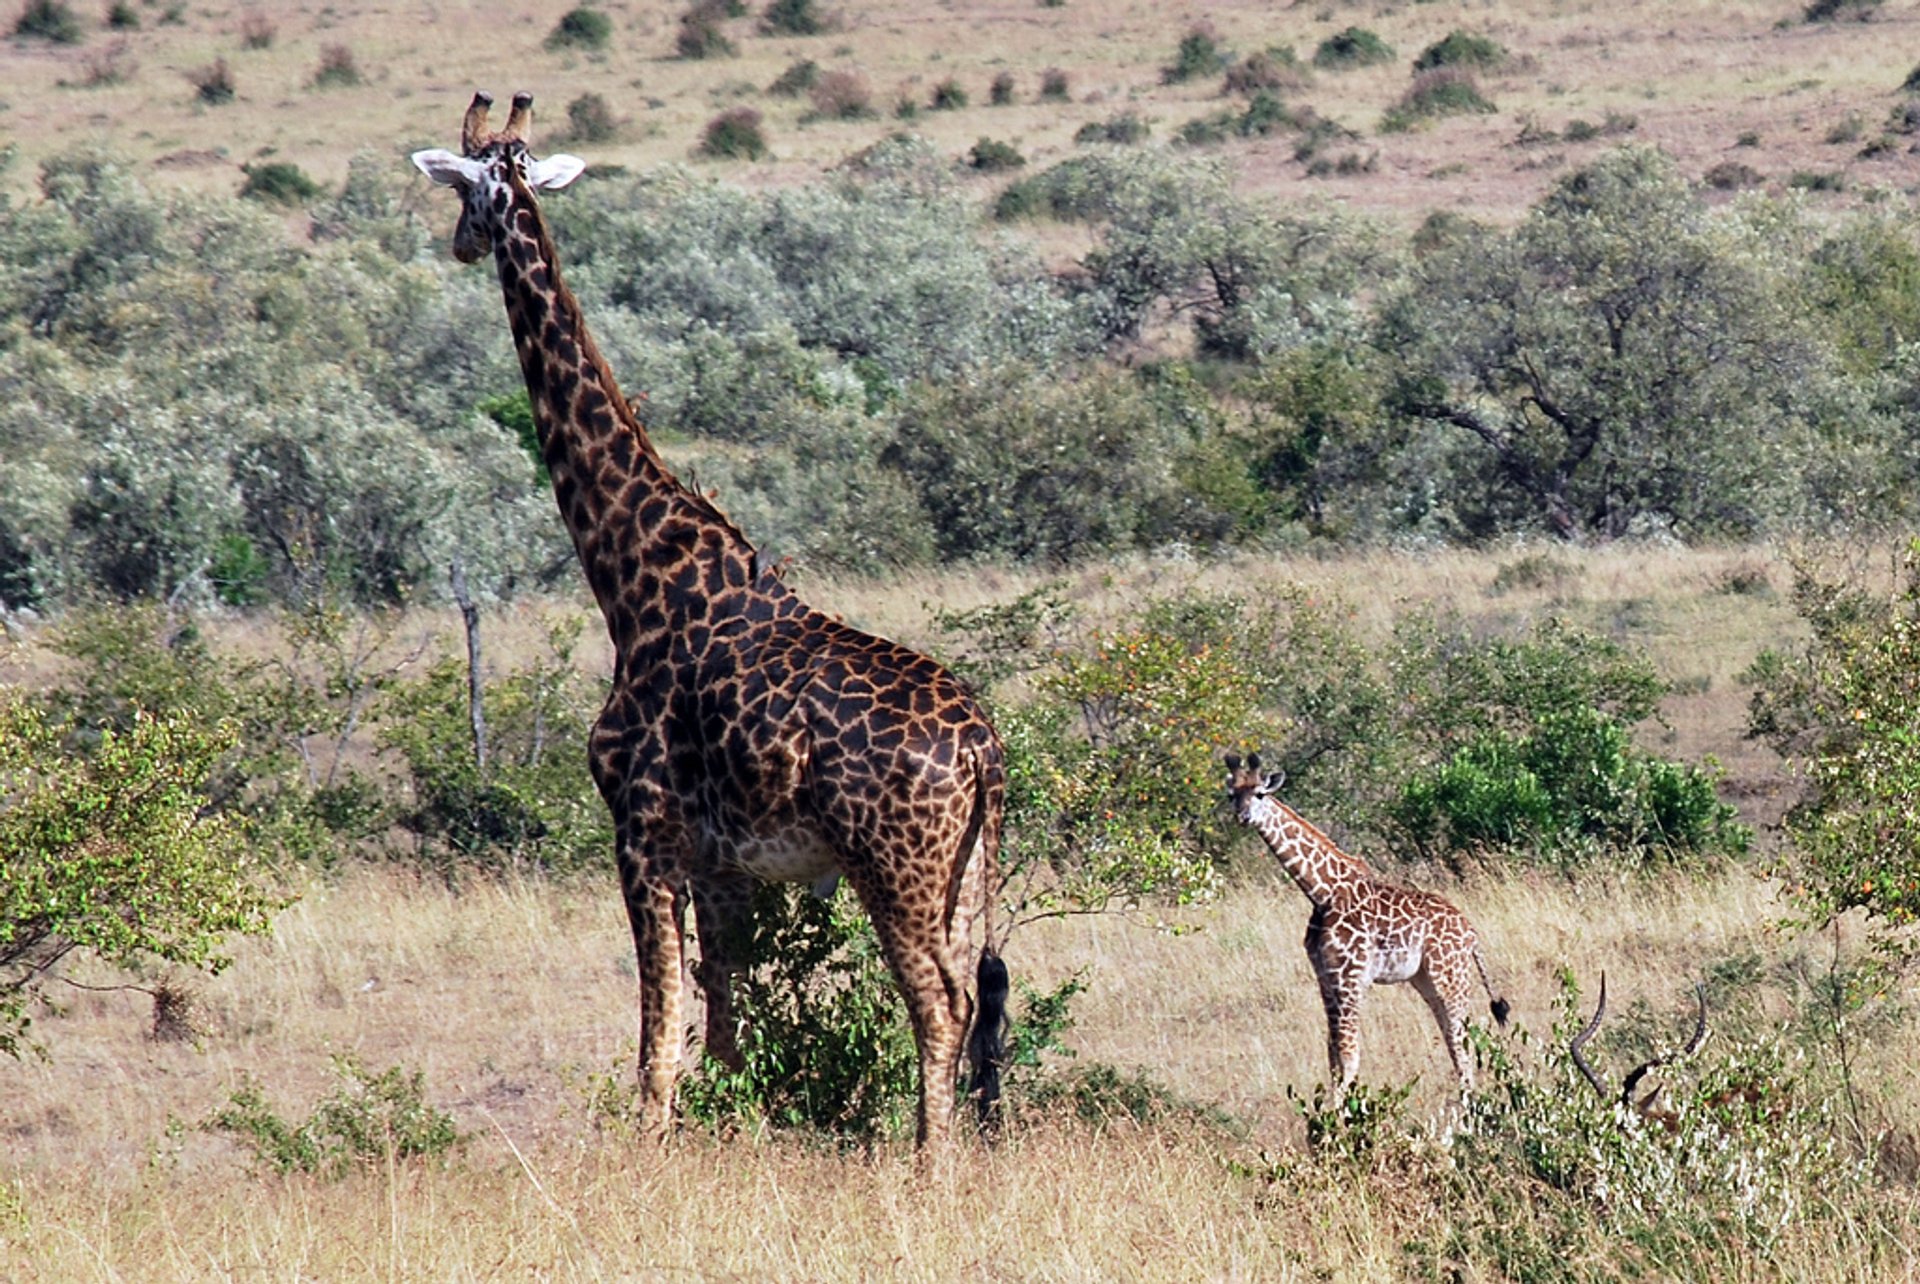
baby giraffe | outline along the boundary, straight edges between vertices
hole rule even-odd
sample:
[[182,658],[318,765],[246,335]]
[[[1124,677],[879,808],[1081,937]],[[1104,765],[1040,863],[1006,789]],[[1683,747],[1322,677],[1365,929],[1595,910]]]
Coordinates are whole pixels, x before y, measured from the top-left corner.
[[1240,821],[1256,829],[1313,906],[1304,943],[1318,982],[1329,1026],[1329,1057],[1336,1101],[1342,1100],[1358,1074],[1360,1009],[1368,986],[1410,981],[1432,1010],[1464,1093],[1472,1090],[1472,1063],[1464,1044],[1466,1016],[1476,974],[1492,1000],[1491,1012],[1504,1026],[1510,1005],[1493,991],[1474,928],[1457,908],[1440,896],[1389,884],[1274,796],[1284,777],[1281,771],[1263,775],[1257,753],[1242,763],[1238,755],[1226,755],[1229,797]]

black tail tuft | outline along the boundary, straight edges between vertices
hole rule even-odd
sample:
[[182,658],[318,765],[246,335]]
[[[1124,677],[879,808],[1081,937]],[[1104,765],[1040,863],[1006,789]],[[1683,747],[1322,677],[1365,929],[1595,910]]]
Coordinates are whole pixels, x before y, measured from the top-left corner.
[[968,1057],[971,1067],[968,1095],[975,1099],[982,1131],[990,1131],[997,1125],[1001,1072],[1006,1059],[1007,1009],[1010,990],[1010,977],[1006,965],[992,949],[983,950],[977,970],[978,1004],[974,1026],[968,1041]]
[[1499,1026],[1503,1027],[1507,1025],[1511,1008],[1507,1000],[1502,997],[1495,997],[1491,1004],[1491,1012]]

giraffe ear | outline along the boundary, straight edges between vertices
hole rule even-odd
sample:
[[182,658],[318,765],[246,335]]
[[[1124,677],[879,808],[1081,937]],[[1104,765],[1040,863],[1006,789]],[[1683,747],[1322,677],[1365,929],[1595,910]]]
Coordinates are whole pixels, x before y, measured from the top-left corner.
[[586,163],[578,157],[562,153],[537,160],[529,159],[524,174],[529,187],[535,190],[555,190],[565,187],[577,178],[586,168]]
[[1265,777],[1258,791],[1263,796],[1270,795],[1278,792],[1285,779],[1284,770],[1275,770]]
[[477,183],[483,168],[475,162],[444,149],[436,148],[414,152],[411,157],[412,162],[424,175],[437,184],[447,186]]

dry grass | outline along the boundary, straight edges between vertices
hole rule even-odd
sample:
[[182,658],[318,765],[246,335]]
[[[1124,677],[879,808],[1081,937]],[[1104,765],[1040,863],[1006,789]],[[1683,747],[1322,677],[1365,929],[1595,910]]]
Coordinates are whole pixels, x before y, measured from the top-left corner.
[[[1322,1076],[1322,1022],[1298,943],[1305,906],[1290,888],[1253,885],[1181,918],[1182,936],[1115,919],[1042,926],[1017,935],[1009,953],[1019,973],[1044,984],[1081,969],[1090,982],[1072,1041],[1084,1057],[1144,1068],[1181,1093],[1225,1108],[1251,1125],[1245,1140],[1199,1129],[1035,1127],[990,1152],[968,1148],[947,1177],[922,1181],[899,1145],[862,1157],[796,1141],[678,1139],[663,1152],[595,1127],[585,1091],[593,1073],[627,1074],[632,985],[624,920],[612,890],[486,885],[457,897],[382,871],[307,887],[271,943],[246,947],[231,972],[197,989],[207,1033],[198,1046],[152,1041],[144,995],[76,993],[41,1023],[56,1060],[15,1066],[0,1083],[7,1156],[0,1176],[0,1279],[395,1278],[1118,1279],[1398,1279],[1400,1244],[1435,1213],[1402,1208],[1385,1188],[1269,1191],[1247,1174],[1300,1142],[1284,1093]],[[1685,985],[1707,961],[1757,951],[1775,960],[1818,945],[1780,936],[1767,889],[1740,874],[1694,883],[1581,887],[1524,883],[1456,889],[1479,922],[1521,1021],[1539,1031],[1551,1024],[1556,969],[1609,970],[1620,1008],[1683,1012]],[[335,1183],[251,1174],[237,1145],[194,1127],[250,1074],[285,1115],[299,1116],[330,1087],[330,1057],[424,1070],[429,1093],[473,1138],[453,1164],[388,1164]],[[1365,1028],[1365,1078],[1378,1083],[1421,1077],[1415,1114],[1439,1109],[1447,1076],[1439,1044],[1412,994],[1377,991]],[[1920,1050],[1911,1036],[1871,1052],[1861,1079],[1898,1111],[1916,1106],[1903,1072]]]
[[[271,154],[333,184],[363,147],[400,159],[405,149],[448,142],[473,88],[534,90],[552,129],[566,100],[599,93],[634,126],[588,159],[636,168],[691,160],[714,112],[746,100],[766,113],[773,158],[719,171],[751,184],[801,182],[897,127],[891,119],[801,124],[805,103],[765,98],[764,90],[798,57],[865,76],[880,103],[921,100],[949,78],[969,92],[969,109],[923,114],[912,126],[958,159],[983,131],[1015,144],[1036,168],[1070,154],[1076,129],[1125,108],[1149,117],[1159,138],[1219,106],[1219,78],[1163,86],[1159,77],[1194,14],[1137,0],[1083,7],[837,3],[843,29],[814,38],[758,36],[752,15],[726,24],[740,57],[687,61],[670,57],[681,3],[643,0],[603,5],[616,30],[607,53],[548,52],[542,42],[571,0],[515,8],[342,4],[315,10],[282,0],[258,0],[238,8],[143,8],[140,65],[119,82],[88,81],[84,66],[106,33],[66,49],[29,41],[0,42],[0,82],[7,86],[0,125],[22,153],[7,182],[26,191],[42,158],[100,144],[122,151],[177,184],[236,190],[242,165]],[[1530,0],[1462,11],[1456,6],[1286,6],[1227,0],[1205,14],[1236,54],[1288,42],[1304,55],[1329,33],[1362,20],[1404,55],[1392,65],[1318,78],[1299,98],[1342,125],[1364,132],[1380,154],[1377,172],[1329,179],[1314,189],[1408,222],[1445,206],[1512,218],[1555,177],[1604,142],[1524,153],[1509,146],[1527,115],[1553,129],[1618,112],[1640,121],[1636,137],[1670,148],[1696,176],[1726,157],[1740,133],[1757,131],[1763,144],[1739,153],[1777,183],[1797,169],[1844,170],[1851,189],[1901,186],[1898,151],[1870,160],[1824,142],[1832,124],[1853,112],[1877,126],[1911,67],[1920,15],[1891,4],[1874,23],[1780,24],[1799,7],[1774,0],[1628,0],[1599,8]],[[1410,134],[1373,137],[1382,111],[1405,90],[1411,57],[1458,25],[1499,40],[1516,58],[1485,85],[1501,112]],[[1297,195],[1302,172],[1288,137],[1240,148],[1249,187]],[[181,71],[229,59],[238,100],[215,111],[197,105]],[[311,73],[329,46],[351,47],[365,83],[315,93]],[[1072,102],[1040,101],[1041,75],[1051,67],[1069,74]],[[1015,80],[1011,105],[989,105],[988,85],[1003,72]]]
[[[1445,1210],[1381,1181],[1268,1185],[1263,1156],[1299,1154],[1302,1126],[1285,1097],[1323,1079],[1324,1026],[1300,943],[1306,910],[1298,894],[1259,869],[1221,903],[1171,915],[1181,934],[1120,918],[1031,924],[1010,943],[1015,974],[1045,988],[1078,971],[1089,981],[1069,1041],[1085,1060],[1144,1070],[1182,1096],[1222,1108],[1245,1125],[1244,1137],[1189,1127],[1092,1132],[1053,1123],[1017,1133],[994,1152],[966,1151],[947,1180],[920,1181],[902,1144],[863,1157],[791,1140],[679,1138],[665,1153],[642,1147],[596,1114],[594,1084],[630,1080],[633,1051],[633,948],[614,888],[480,883],[459,896],[393,871],[357,869],[334,881],[307,880],[270,941],[242,943],[234,968],[211,981],[188,977],[197,1042],[155,1040],[148,994],[55,989],[60,1008],[37,1016],[55,1059],[14,1065],[0,1075],[0,1279],[395,1278],[1401,1279],[1401,1244],[1435,1236]],[[1362,629],[1380,634],[1409,603],[1429,603],[1501,623],[1557,612],[1651,646],[1668,677],[1700,675],[1705,685],[1668,702],[1678,748],[1727,758],[1752,817],[1779,808],[1780,767],[1737,737],[1746,694],[1733,679],[1758,649],[1793,637],[1788,565],[1776,549],[1550,551],[1522,548],[1491,556],[1454,552],[1194,563],[1150,560],[1066,573],[1063,590],[1089,621],[1118,618],[1152,595],[1198,589],[1256,594],[1290,582],[1343,597]],[[1591,988],[1604,968],[1615,1010],[1655,1031],[1684,1026],[1692,982],[1720,964],[1752,972],[1737,1020],[1748,1035],[1783,1026],[1829,967],[1833,941],[1784,929],[1774,885],[1743,871],[1701,877],[1478,880],[1445,889],[1476,920],[1520,1022],[1538,1034],[1552,1025],[1562,968]],[[248,1076],[296,1119],[336,1086],[331,1058],[346,1055],[375,1073],[393,1064],[423,1072],[430,1100],[453,1113],[472,1140],[452,1165],[397,1163],[335,1182],[254,1175],[236,1142],[197,1127]],[[1785,1239],[1773,1260],[1731,1263],[1725,1278],[1876,1279],[1912,1277],[1920,1217],[1904,1187],[1884,1196],[1896,1227],[1827,1225],[1817,1237]],[[864,624],[924,643],[932,609],[1006,599],[1045,577],[977,572],[802,585],[810,597]],[[1449,1073],[1423,1004],[1402,988],[1376,991],[1365,1023],[1362,1077],[1379,1085],[1417,1079],[1411,1117],[1428,1121],[1445,1108]],[[1899,1027],[1853,1053],[1871,1125],[1920,1119],[1920,1031]],[[574,603],[516,608],[490,617],[492,663],[507,667],[537,645],[540,615],[591,609]],[[411,647],[427,631],[458,644],[453,619],[420,612],[401,621],[391,645]],[[269,624],[229,625],[225,643],[258,651],[281,645]],[[30,643],[10,657],[9,678],[31,680],[40,660]]]

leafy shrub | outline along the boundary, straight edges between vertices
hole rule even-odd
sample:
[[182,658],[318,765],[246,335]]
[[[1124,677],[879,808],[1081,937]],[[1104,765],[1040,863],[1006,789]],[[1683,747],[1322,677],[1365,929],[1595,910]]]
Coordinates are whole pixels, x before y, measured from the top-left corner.
[[1104,121],[1085,123],[1073,136],[1076,144],[1105,143],[1129,146],[1144,143],[1151,131],[1147,121],[1136,113],[1129,110]]
[[930,101],[930,109],[938,111],[964,109],[968,104],[969,98],[964,88],[954,79],[950,77],[943,80],[934,87]]
[[231,69],[224,58],[218,58],[212,64],[186,72],[188,81],[195,86],[197,100],[208,105],[225,105],[234,99],[236,91],[234,78]]
[[207,779],[235,744],[232,725],[198,725],[190,713],[133,714],[124,730],[102,729],[87,737],[71,719],[52,719],[14,694],[0,694],[0,793],[9,803],[0,816],[0,1051],[17,1057],[28,1047],[29,1009],[44,976],[71,951],[81,951],[123,970],[156,960],[219,972],[230,962],[219,950],[233,934],[266,935],[277,903],[261,889],[246,831],[233,818],[210,811]]
[[1234,137],[1258,137],[1301,128],[1306,119],[1289,109],[1273,93],[1261,92],[1255,94],[1244,110],[1222,112],[1189,121],[1175,135],[1181,143],[1190,146],[1210,145]]
[[137,10],[126,0],[117,0],[107,9],[106,24],[110,30],[127,31],[138,30],[141,24]]
[[1163,69],[1161,75],[1162,83],[1174,84],[1217,74],[1227,61],[1227,56],[1220,45],[1218,34],[1209,24],[1201,23],[1190,28],[1180,41],[1174,62]]
[[13,26],[12,33],[16,38],[40,39],[57,44],[78,44],[84,39],[84,32],[80,20],[66,0],[27,0]]
[[762,126],[762,114],[751,107],[739,106],[727,110],[709,121],[704,131],[700,150],[703,155],[722,158],[757,160],[764,158],[768,149]]
[[871,91],[864,77],[851,70],[835,70],[821,74],[808,92],[814,117],[834,120],[855,120],[869,118],[874,115]]
[[1487,114],[1497,110],[1493,103],[1482,95],[1472,74],[1451,65],[1418,74],[1409,90],[1384,115],[1380,127],[1385,132],[1404,131],[1431,120],[1462,114]]
[[1046,68],[1042,73],[1039,95],[1040,101],[1068,101],[1070,97],[1068,73],[1059,68]]
[[770,0],[762,16],[761,29],[765,34],[800,36],[812,36],[835,30],[837,24],[820,12],[812,0]]
[[1867,21],[1876,16],[1883,0],[1810,0],[1803,12],[1803,20],[1807,22]]
[[697,60],[737,56],[737,47],[726,34],[722,24],[727,15],[724,0],[699,0],[680,17],[675,43],[676,52],[682,59]]
[[595,51],[605,49],[611,40],[613,28],[612,20],[604,13],[588,5],[579,5],[564,13],[543,41],[549,51],[578,50]]
[[243,165],[246,180],[239,191],[242,197],[284,205],[299,205],[312,200],[321,193],[321,187],[301,170],[298,165],[290,162],[269,162],[258,165]]
[[318,1103],[307,1119],[296,1123],[280,1116],[268,1103],[258,1084],[247,1079],[202,1125],[206,1130],[230,1134],[252,1151],[256,1159],[277,1174],[304,1173],[337,1180],[358,1169],[377,1169],[397,1160],[441,1157],[466,1143],[452,1116],[425,1101],[424,1072],[406,1073],[398,1064],[377,1075],[368,1075],[352,1058],[337,1058],[334,1068],[343,1085]]
[[970,167],[983,172],[1002,172],[1023,167],[1027,162],[1014,145],[998,140],[981,137],[969,152],[968,163]]
[[1487,37],[1473,35],[1456,29],[1441,40],[1427,47],[1414,60],[1413,69],[1416,73],[1441,67],[1452,66],[1479,68],[1497,68],[1507,60],[1507,52],[1499,43]]
[[820,74],[818,64],[810,59],[794,61],[768,87],[767,93],[784,97],[800,97],[812,89]]
[[1742,162],[1729,160],[1717,163],[1708,170],[1703,177],[1704,183],[1717,190],[1736,190],[1759,186],[1765,181],[1762,172]]
[[1902,91],[1911,94],[1920,92],[1920,64],[1916,64],[1914,68],[1908,72],[1900,87]]
[[568,141],[586,143],[604,143],[613,139],[618,132],[620,124],[605,96],[597,93],[586,93],[576,97],[566,106],[567,124],[561,134]]
[[996,106],[1010,105],[1014,101],[1015,79],[1011,72],[1004,70],[995,74],[990,84],[990,104]]
[[1396,55],[1393,49],[1376,34],[1364,28],[1352,26],[1324,39],[1316,49],[1312,61],[1315,67],[1332,70],[1339,70],[1378,65],[1393,61]]
[[1804,767],[1811,789],[1786,817],[1794,841],[1797,887],[1809,908],[1822,922],[1855,907],[1864,909],[1890,944],[1901,940],[1900,930],[1920,918],[1920,543],[1905,552],[1902,584],[1890,596],[1868,591],[1853,583],[1823,579],[1810,566],[1798,569],[1791,600],[1813,635],[1797,656],[1765,651],[1744,677],[1756,687],[1750,704],[1748,733]]
[[604,694],[575,670],[570,659],[580,631],[577,625],[548,628],[550,657],[483,685],[488,750],[485,768],[476,760],[468,701],[468,677],[464,660],[442,659],[416,680],[387,682],[371,715],[381,752],[398,755],[412,800],[396,817],[398,825],[415,836],[412,860],[452,881],[466,873],[534,869],[564,875],[599,866],[612,846],[611,821],[578,755]]
[[1292,48],[1289,44],[1249,54],[1227,68],[1222,86],[1227,93],[1250,97],[1261,92],[1276,94],[1304,89],[1309,79],[1308,71],[1301,66]]
[[739,1048],[744,1065],[736,1072],[709,1058],[681,1082],[678,1097],[683,1113],[711,1128],[767,1127],[817,1130],[856,1140],[898,1135],[911,1120],[917,1095],[918,1059],[903,1005],[867,916],[850,890],[824,899],[794,885],[762,884],[755,888],[752,936],[745,949],[746,971],[735,979],[731,994],[745,1033]]
[[1846,185],[1844,174],[1838,171],[1820,171],[1796,170],[1788,177],[1787,184],[1791,189],[1816,192],[1836,192],[1844,190]]
[[344,44],[330,44],[323,47],[319,66],[312,79],[312,84],[316,89],[357,87],[363,82],[363,76],[358,66],[352,50]]

